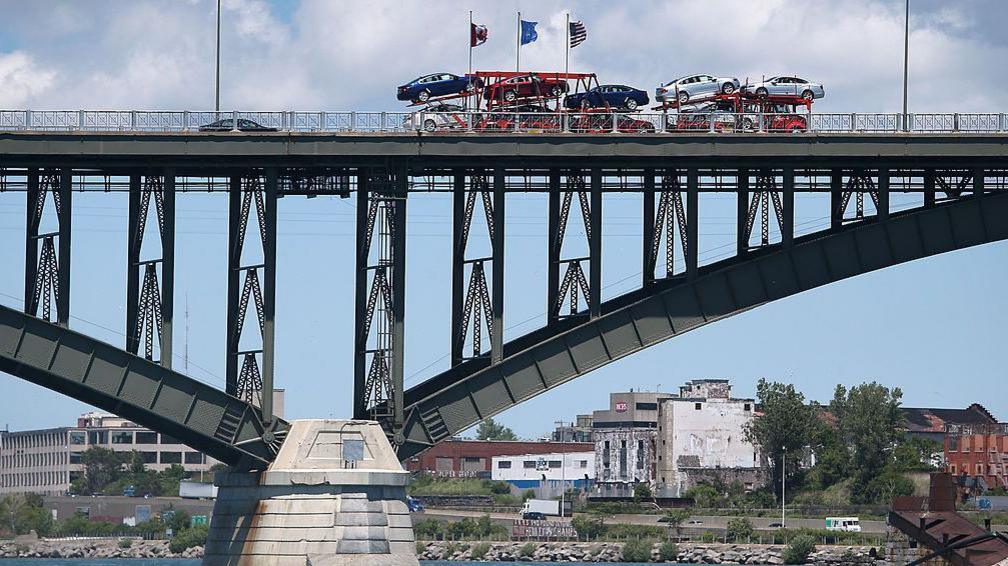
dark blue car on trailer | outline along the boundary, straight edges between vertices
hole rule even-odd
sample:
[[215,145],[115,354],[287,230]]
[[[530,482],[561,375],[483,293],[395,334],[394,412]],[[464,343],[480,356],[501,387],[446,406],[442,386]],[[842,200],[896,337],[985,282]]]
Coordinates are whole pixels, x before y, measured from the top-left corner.
[[449,73],[436,73],[417,78],[404,85],[398,87],[397,96],[398,100],[417,102],[426,102],[432,98],[449,95],[473,92],[479,87],[479,80],[475,77],[462,77]]
[[571,94],[565,97],[564,104],[566,108],[575,110],[583,108],[603,108],[608,107],[617,109],[634,110],[649,103],[649,97],[645,91],[624,85],[600,85],[584,92]]

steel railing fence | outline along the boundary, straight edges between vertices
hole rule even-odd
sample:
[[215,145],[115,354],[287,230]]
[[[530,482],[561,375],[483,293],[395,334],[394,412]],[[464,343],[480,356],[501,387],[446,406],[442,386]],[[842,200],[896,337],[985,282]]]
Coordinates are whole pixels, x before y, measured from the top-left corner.
[[387,132],[502,132],[600,134],[634,134],[700,132],[725,134],[753,132],[892,133],[1007,133],[1008,120],[1006,113],[935,113],[902,115],[898,113],[726,113],[722,112],[640,113],[575,112],[555,113],[530,113],[501,110],[492,111],[437,113],[433,112],[325,111],[304,112],[300,111],[172,111],[0,110],[0,131],[164,133],[211,131],[253,130],[259,127],[282,132],[378,133]]

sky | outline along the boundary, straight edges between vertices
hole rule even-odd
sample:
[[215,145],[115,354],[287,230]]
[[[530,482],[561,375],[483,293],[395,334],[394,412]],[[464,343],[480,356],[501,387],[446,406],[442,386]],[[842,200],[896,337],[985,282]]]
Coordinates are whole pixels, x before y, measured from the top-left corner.
[[[899,0],[638,1],[631,3],[591,1],[479,2],[374,0],[370,2],[223,0],[221,108],[249,110],[398,110],[394,87],[424,73],[467,70],[469,12],[490,30],[490,39],[472,53],[477,70],[514,68],[516,12],[538,23],[539,41],[522,48],[522,69],[562,70],[564,13],[586,24],[589,39],[571,52],[571,70],[596,72],[601,82],[630,84],[650,91],[660,82],[693,72],[747,78],[789,73],[825,83],[827,95],[814,109],[821,112],[899,112],[902,102],[903,1]],[[498,419],[529,439],[548,433],[555,421],[606,407],[608,392],[628,389],[673,390],[686,379],[731,378],[736,396],[753,396],[759,377],[795,383],[811,399],[828,401],[837,382],[849,385],[871,380],[903,388],[906,406],[960,407],[979,401],[1000,418],[1008,420],[1002,328],[1008,310],[1006,244],[991,244],[873,273],[783,300],[692,332],[614,363],[502,414]],[[0,24],[0,109],[213,109],[216,2],[209,0],[2,1],[5,17]],[[352,396],[353,198],[283,199],[279,206],[276,384],[287,389],[288,418],[348,417]],[[998,25],[1008,17],[1008,5],[998,0],[911,0],[909,100],[910,112],[1005,112],[1008,98],[1001,84],[1008,40]],[[223,387],[227,200],[223,194],[187,194],[178,196],[175,362],[197,378]],[[450,198],[423,194],[409,203],[406,329],[406,385],[414,385],[447,367],[449,311]],[[124,326],[126,197],[121,194],[75,195],[71,327],[120,345]],[[544,323],[546,200],[540,194],[508,196],[506,339],[516,337]],[[640,196],[614,193],[604,200],[604,299],[632,289],[640,279]],[[0,376],[0,425],[14,430],[66,425],[87,406],[9,376]],[[0,304],[22,307],[24,194],[0,194]],[[700,201],[702,263],[724,258],[733,240],[734,203],[710,195]],[[825,226],[828,202],[801,194],[796,205],[800,233]],[[474,255],[487,243],[474,235]],[[912,205],[893,196],[894,207]]]

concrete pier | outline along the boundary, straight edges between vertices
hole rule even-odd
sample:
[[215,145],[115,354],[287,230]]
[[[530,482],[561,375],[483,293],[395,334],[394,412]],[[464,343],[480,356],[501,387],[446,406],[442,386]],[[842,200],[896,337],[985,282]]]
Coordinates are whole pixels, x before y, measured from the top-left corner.
[[294,421],[275,461],[263,472],[218,474],[214,481],[219,487],[203,563],[207,566],[418,566],[411,520],[405,501],[407,476],[379,424],[370,421],[331,420]]

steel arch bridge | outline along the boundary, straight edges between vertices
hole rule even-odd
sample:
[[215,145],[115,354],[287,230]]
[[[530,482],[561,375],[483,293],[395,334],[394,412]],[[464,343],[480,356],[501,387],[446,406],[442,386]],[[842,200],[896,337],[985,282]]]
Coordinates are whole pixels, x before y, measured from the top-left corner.
[[[170,434],[226,462],[252,469],[270,462],[288,425],[274,415],[267,391],[272,390],[278,198],[327,194],[356,195],[354,417],[381,420],[403,459],[508,408],[617,359],[706,324],[791,295],[860,274],[933,255],[1008,238],[1008,135],[864,134],[650,136],[337,134],[202,134],[0,133],[0,191],[25,193],[25,312],[0,307],[0,369]],[[227,309],[226,391],[219,391],[171,371],[175,196],[180,191],[224,191],[229,195]],[[128,191],[126,336],[122,350],[68,330],[73,191]],[[408,389],[403,384],[407,203],[432,191],[452,194],[451,326],[445,336],[452,368]],[[546,326],[504,342],[505,196],[516,191],[548,194],[547,277],[542,286],[548,309]],[[605,302],[601,298],[603,193],[641,193],[640,288]],[[709,265],[699,263],[700,196],[711,193],[735,198],[735,255]],[[795,194],[819,193],[830,226],[815,233],[795,234]],[[238,342],[249,314],[259,342],[242,350]],[[490,254],[476,255],[470,244],[476,230],[489,241]],[[890,196],[909,195],[916,205],[896,211]],[[588,255],[571,256],[570,241],[581,237]],[[141,255],[145,238],[155,240],[154,255]],[[40,232],[46,214],[57,230]],[[262,261],[243,259],[252,247]]]

